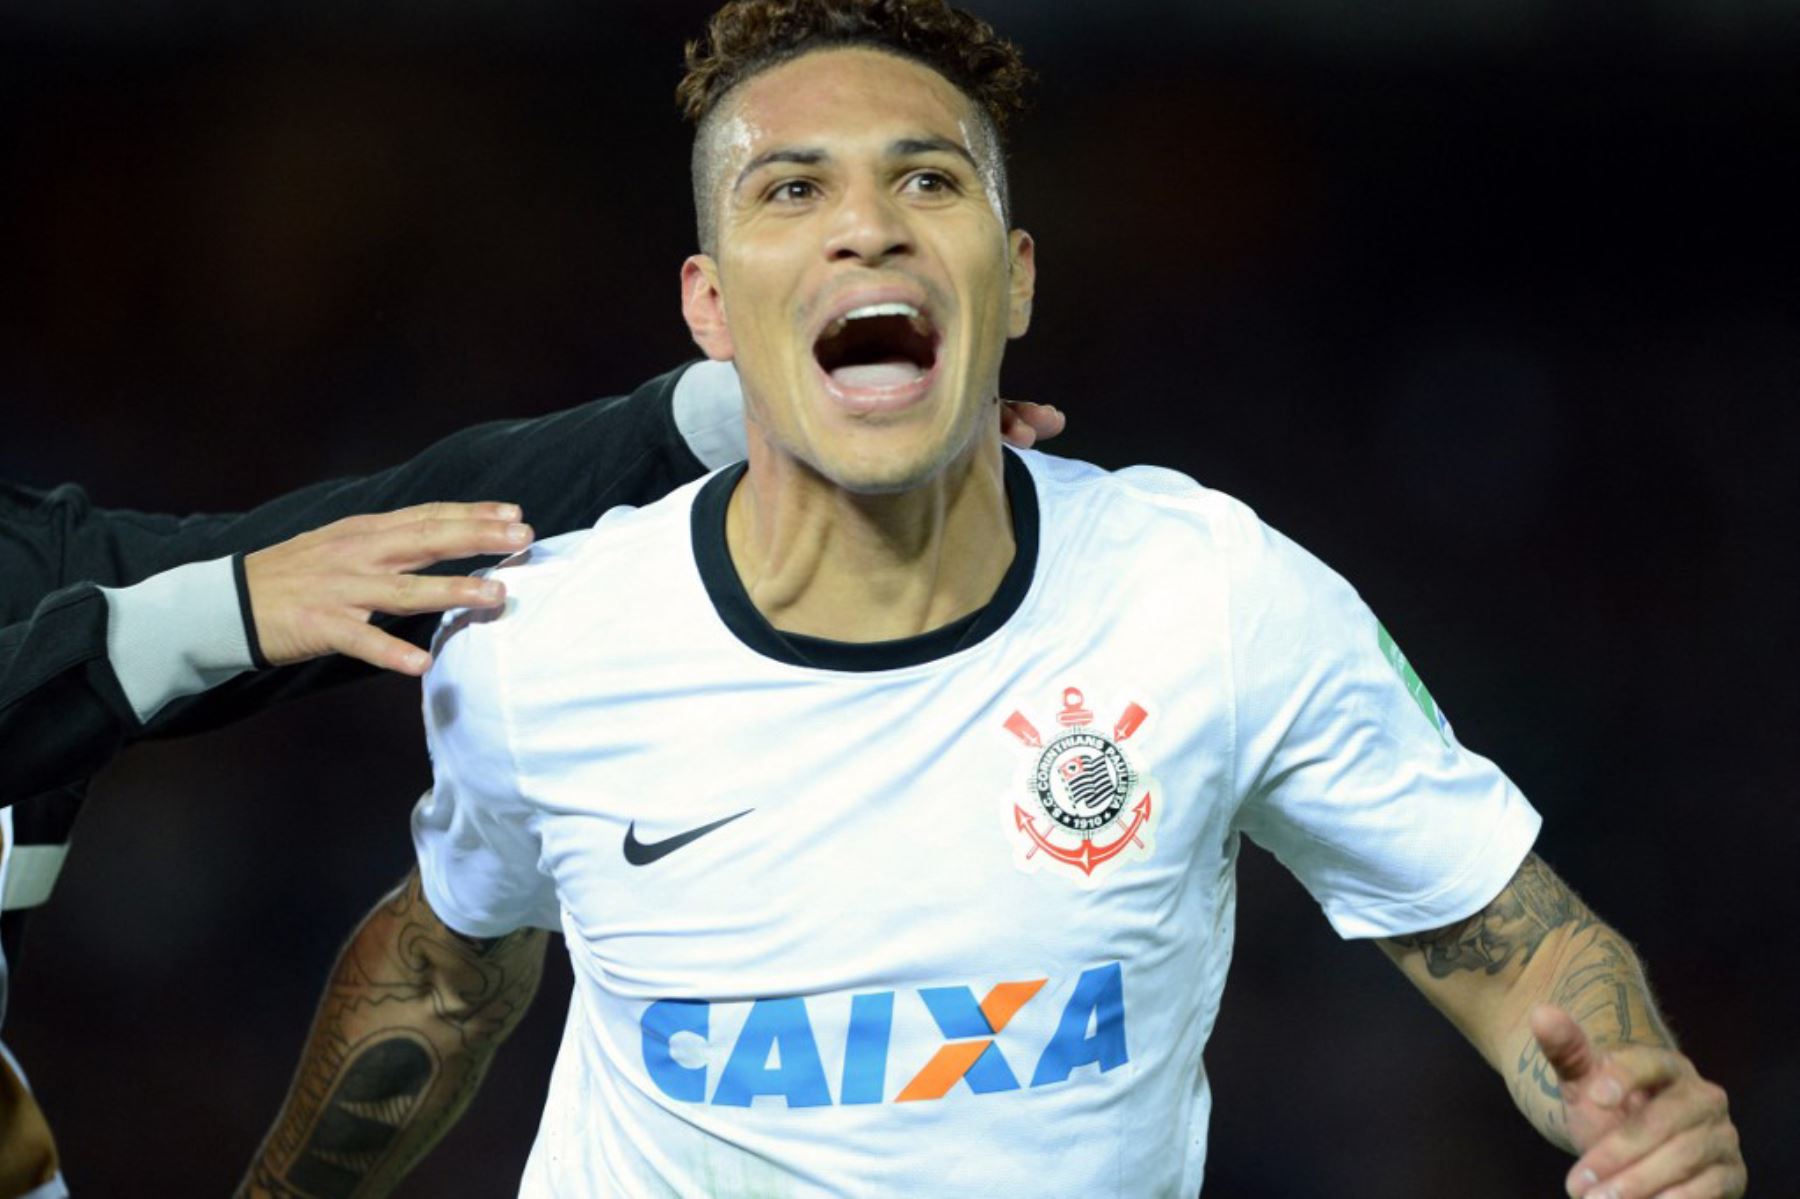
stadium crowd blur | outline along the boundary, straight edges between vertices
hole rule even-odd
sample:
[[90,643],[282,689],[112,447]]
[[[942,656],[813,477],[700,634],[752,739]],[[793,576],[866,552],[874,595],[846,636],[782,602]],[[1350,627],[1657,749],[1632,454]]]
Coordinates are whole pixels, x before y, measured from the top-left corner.
[[[1054,450],[1103,463],[1163,462],[1244,499],[1355,582],[1415,662],[1467,743],[1499,761],[1548,817],[1540,852],[1639,944],[1686,1050],[1731,1091],[1753,1170],[1780,1194],[1800,1175],[1790,1130],[1800,1051],[1791,1029],[1796,902],[1796,532],[1800,527],[1800,198],[1781,177],[1800,119],[1800,6],[1789,1],[1338,5],[1315,0],[972,0],[1028,51],[1044,82],[1012,149],[1017,216],[1041,247],[1037,324],[1008,360],[1008,393],[1061,404],[1075,423]],[[39,485],[80,480],[102,504],[163,510],[229,509],[318,478],[381,467],[455,427],[623,390],[691,355],[677,309],[676,266],[692,244],[684,130],[671,102],[681,46],[710,3],[431,0],[373,6],[5,0],[0,18],[0,475]],[[277,1109],[333,952],[361,912],[410,865],[406,813],[428,778],[413,685],[396,679],[313,700],[216,736],[135,750],[96,787],[58,893],[30,930],[6,1029],[56,1125],[76,1194],[224,1194]],[[1288,1199],[1549,1194],[1567,1165],[1516,1117],[1502,1087],[1370,946],[1339,944],[1303,892],[1261,852],[1245,848],[1237,960],[1209,1055],[1216,1095],[1207,1194]],[[406,1194],[509,1194],[533,1132],[564,1009],[567,969],[556,955],[542,995],[475,1106]]]

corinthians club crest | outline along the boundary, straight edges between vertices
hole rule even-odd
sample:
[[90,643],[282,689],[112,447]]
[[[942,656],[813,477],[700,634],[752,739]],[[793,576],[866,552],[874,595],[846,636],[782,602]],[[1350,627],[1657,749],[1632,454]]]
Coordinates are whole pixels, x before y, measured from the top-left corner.
[[1141,731],[1149,713],[1136,702],[1126,704],[1108,731],[1096,718],[1081,690],[1069,686],[1062,693],[1062,708],[1054,715],[1059,731],[1047,741],[1024,712],[1014,711],[1003,727],[1035,755],[1026,782],[1026,796],[1007,800],[1007,827],[1016,839],[1015,863],[1029,873],[1044,865],[1071,872],[1081,883],[1093,885],[1123,863],[1147,856],[1153,844],[1151,833],[1157,804],[1155,780],[1140,771],[1122,745]]

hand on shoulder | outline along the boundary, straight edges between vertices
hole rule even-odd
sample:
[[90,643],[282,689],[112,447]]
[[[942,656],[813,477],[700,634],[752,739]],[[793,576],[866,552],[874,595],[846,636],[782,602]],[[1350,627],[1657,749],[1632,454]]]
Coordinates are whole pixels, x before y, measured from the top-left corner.
[[533,534],[515,505],[491,503],[432,503],[381,514],[349,517],[246,556],[244,570],[252,617],[263,657],[272,665],[283,665],[338,652],[385,669],[416,676],[430,667],[430,654],[370,624],[373,614],[412,615],[446,611],[457,607],[492,608],[504,602],[504,586],[498,581],[460,576],[436,577],[411,573],[437,563],[478,556],[514,553],[531,542]]

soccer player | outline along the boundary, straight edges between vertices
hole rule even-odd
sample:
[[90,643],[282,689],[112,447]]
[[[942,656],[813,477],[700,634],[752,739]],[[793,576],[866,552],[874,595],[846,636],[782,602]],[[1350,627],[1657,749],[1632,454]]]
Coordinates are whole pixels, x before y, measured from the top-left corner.
[[1116,471],[1004,449],[991,417],[1004,345],[1030,325],[1036,247],[1010,220],[1000,134],[1025,81],[1017,53],[984,24],[935,0],[734,0],[717,13],[680,89],[696,127],[693,176],[701,251],[682,266],[684,316],[709,358],[735,363],[744,385],[748,462],[528,551],[495,573],[509,591],[504,613],[467,612],[446,624],[423,698],[436,784],[413,813],[419,874],[352,942],[313,1032],[291,1110],[266,1149],[255,1184],[281,1194],[378,1194],[451,1116],[523,1000],[546,929],[563,932],[576,979],[567,1025],[521,1188],[526,1195],[1195,1195],[1202,1184],[1210,1094],[1202,1062],[1231,955],[1235,856],[1248,834],[1297,874],[1342,936],[1374,940],[1501,1074],[1523,1116],[1578,1158],[1563,1181],[1569,1194],[1620,1199],[1741,1195],[1746,1173],[1723,1097],[1672,1044],[1633,950],[1532,853],[1540,817],[1496,766],[1464,747],[1394,643],[1345,582],[1236,502],[1167,470]]

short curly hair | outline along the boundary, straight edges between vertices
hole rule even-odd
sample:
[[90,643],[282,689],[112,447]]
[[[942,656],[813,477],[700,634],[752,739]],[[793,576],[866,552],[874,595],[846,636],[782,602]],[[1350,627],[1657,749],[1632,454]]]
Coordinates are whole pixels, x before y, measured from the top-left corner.
[[820,49],[867,47],[914,61],[942,75],[970,100],[990,146],[1004,216],[1009,208],[1003,154],[1005,129],[1026,107],[1026,92],[1034,77],[1016,46],[998,35],[990,24],[941,0],[730,0],[711,17],[705,37],[686,43],[686,73],[676,90],[677,104],[696,127],[692,169],[698,230],[702,248],[711,253],[716,232],[715,159],[713,149],[714,116],[733,89],[765,71]]

